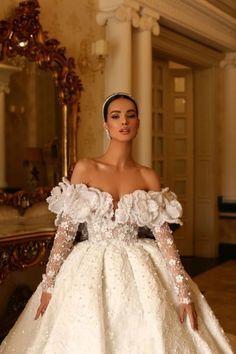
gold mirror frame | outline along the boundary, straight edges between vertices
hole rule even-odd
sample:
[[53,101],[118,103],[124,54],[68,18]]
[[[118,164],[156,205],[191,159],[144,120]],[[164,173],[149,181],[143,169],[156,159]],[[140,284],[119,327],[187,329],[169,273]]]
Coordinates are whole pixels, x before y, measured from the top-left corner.
[[[48,32],[43,30],[39,20],[40,8],[38,0],[27,0],[19,3],[15,10],[13,15],[7,19],[0,21],[0,61],[19,56],[25,57],[30,61],[36,63],[40,69],[50,71],[58,93],[58,98],[62,108],[62,117],[61,126],[62,130],[61,155],[61,176],[67,176],[77,159],[77,137],[78,121],[79,101],[82,88],[81,80],[75,73],[75,60],[71,57],[66,57],[66,51],[64,47],[59,47],[60,42],[56,39],[48,37]],[[6,193],[0,194],[0,204],[10,204],[18,208],[22,211],[36,201],[45,199],[45,193],[40,188],[40,193],[32,193],[20,191],[11,196]],[[18,200],[23,198],[24,205]]]

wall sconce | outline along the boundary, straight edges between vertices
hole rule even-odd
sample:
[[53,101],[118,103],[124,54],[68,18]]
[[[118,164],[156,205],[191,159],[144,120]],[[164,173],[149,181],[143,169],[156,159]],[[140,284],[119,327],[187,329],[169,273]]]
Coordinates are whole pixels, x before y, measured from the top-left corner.
[[90,60],[90,56],[88,53],[88,48],[89,44],[87,40],[82,40],[80,46],[80,54],[78,60],[78,65],[82,74],[84,74],[88,71],[95,72],[101,71],[99,72],[103,73],[105,65],[105,59],[108,53],[107,43],[105,40],[101,39],[91,43],[91,54],[92,58]]

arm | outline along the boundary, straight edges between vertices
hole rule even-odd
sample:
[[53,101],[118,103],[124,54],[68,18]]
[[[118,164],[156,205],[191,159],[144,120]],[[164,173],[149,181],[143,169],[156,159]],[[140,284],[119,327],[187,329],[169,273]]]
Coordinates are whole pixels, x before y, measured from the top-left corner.
[[70,252],[76,233],[78,225],[72,222],[69,216],[62,216],[55,236],[53,245],[46,268],[46,274],[43,275],[42,288],[42,293],[39,305],[35,316],[35,320],[44,314],[51,299],[52,293],[54,287],[56,276],[60,269],[62,264]]
[[[80,187],[74,184],[79,183],[83,180],[83,175],[86,169],[85,163],[78,162],[75,167],[72,177],[72,185],[67,179],[60,182],[58,186],[54,187],[51,192],[51,196],[46,199],[49,204],[49,210],[58,215],[55,222],[58,227],[54,240],[53,245],[46,268],[46,274],[43,275],[42,288],[42,293],[39,306],[36,313],[35,317],[36,321],[46,310],[52,295],[51,296],[54,286],[56,277],[64,261],[70,252],[74,241],[79,224],[85,222],[87,215],[83,212],[83,208],[85,205],[88,215],[89,211],[88,203],[80,194]],[[83,213],[79,213],[81,209]]]
[[[73,193],[69,195],[70,201],[66,201],[67,207],[67,211],[62,213],[62,216],[59,216],[59,222],[57,231],[54,240],[53,248],[52,248],[49,259],[46,269],[46,274],[43,275],[42,288],[44,292],[51,293],[53,289],[55,281],[56,276],[59,271],[62,264],[70,252],[75,238],[79,223],[72,220],[72,218],[68,215],[71,208],[74,208],[70,202],[73,198]],[[76,163],[71,179],[71,185],[79,183],[85,179],[87,169],[88,161],[85,159]],[[58,199],[63,199],[63,209],[67,196],[58,196],[56,193],[55,200],[49,197],[49,209],[54,212],[58,212],[57,208],[50,207],[50,202],[52,202],[52,207],[55,203],[56,207]],[[81,203],[81,209],[83,206],[82,201],[78,202]],[[75,196],[79,200],[79,194]],[[52,193],[53,196],[53,190]]]
[[169,272],[173,279],[176,292],[177,292],[180,304],[179,307],[179,318],[181,323],[183,323],[186,315],[187,314],[191,323],[192,328],[196,330],[198,329],[197,314],[193,302],[192,302],[190,290],[187,277],[183,267],[169,227],[167,223],[176,223],[181,224],[182,208],[180,204],[177,200],[176,195],[167,188],[161,190],[161,187],[159,177],[152,169],[144,168],[142,172],[147,185],[147,189],[149,190],[147,198],[147,209],[149,212],[150,220],[147,224],[138,211],[135,216],[135,220],[138,221],[138,226],[148,226],[154,235],[159,248],[166,262]]
[[172,233],[167,223],[166,223],[160,227],[153,227],[152,230],[156,240],[159,248],[167,264],[170,273],[173,279],[175,286],[175,290],[178,296],[180,304],[179,307],[179,318],[181,323],[183,323],[186,315],[186,313],[189,317],[191,325],[194,330],[197,330],[198,328],[197,314],[194,305],[192,301],[190,289],[188,283],[188,278],[185,273],[180,258],[178,251],[175,245]]
[[56,276],[60,269],[62,264],[70,252],[75,238],[78,227],[78,224],[73,223],[70,217],[66,215],[63,215],[60,222],[55,236],[53,246],[49,258],[46,268],[46,274],[43,275],[42,288],[44,292],[51,293],[55,284],[55,280]]
[[[159,248],[167,264],[170,273],[173,278],[175,286],[175,289],[178,295],[180,303],[188,304],[192,302],[191,298],[191,294],[188,285],[188,280],[184,272],[184,269],[182,265],[178,251],[174,243],[172,232],[166,222],[161,226],[150,225],[150,228],[157,242]],[[146,169],[143,170],[145,174],[145,179],[149,189],[152,191],[160,192],[161,189],[159,176],[151,169]]]
[[188,278],[185,273],[181,262],[180,257],[173,238],[172,233],[167,223],[166,222],[163,226],[154,228],[152,230],[156,240],[159,248],[167,264],[170,273],[173,279],[175,286],[175,290],[178,296],[180,303],[184,304],[188,304],[192,302],[190,290],[188,284]]

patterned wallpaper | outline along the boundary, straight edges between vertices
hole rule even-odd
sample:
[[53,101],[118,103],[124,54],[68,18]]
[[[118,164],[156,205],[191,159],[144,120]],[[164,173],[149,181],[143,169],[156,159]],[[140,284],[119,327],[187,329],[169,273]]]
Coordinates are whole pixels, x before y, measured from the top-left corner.
[[[96,14],[97,0],[68,0],[64,1],[60,0],[39,0],[41,11],[40,20],[44,29],[48,31],[50,37],[56,38],[60,41],[61,45],[66,47],[68,56],[73,56],[76,60],[76,65],[80,52],[80,42],[85,39],[90,43],[95,40],[104,38],[104,28],[96,24]],[[79,157],[93,157],[102,153],[103,145],[103,127],[100,113],[104,94],[104,76],[99,72],[94,73],[88,72],[81,74],[77,64],[77,71],[82,81],[84,89],[81,99],[81,105],[80,120],[78,136],[78,153]],[[1,0],[0,14],[0,18],[4,18],[10,16],[12,9],[20,2],[15,0]],[[90,44],[87,51],[90,52]]]

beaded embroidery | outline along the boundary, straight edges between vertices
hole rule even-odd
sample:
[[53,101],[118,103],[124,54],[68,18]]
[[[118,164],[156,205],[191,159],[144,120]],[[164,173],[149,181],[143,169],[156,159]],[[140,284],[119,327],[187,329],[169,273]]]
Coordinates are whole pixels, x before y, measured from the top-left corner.
[[109,243],[113,241],[129,243],[136,242],[138,238],[138,227],[147,226],[153,233],[159,248],[166,263],[170,273],[173,278],[177,294],[181,303],[191,303],[191,296],[188,285],[188,278],[185,274],[172,234],[167,223],[176,223],[181,224],[180,218],[182,214],[182,208],[175,195],[166,188],[160,192],[137,190],[132,193],[126,194],[118,201],[116,210],[114,209],[112,196],[109,193],[101,191],[97,188],[89,187],[82,183],[74,185],[64,179],[58,186],[52,189],[51,195],[47,200],[51,211],[58,215],[55,222],[58,227],[53,246],[46,269],[46,273],[43,277],[42,287],[44,291],[51,292],[54,286],[56,276],[62,264],[72,249],[76,233],[80,224],[86,225],[88,234],[88,239],[90,243],[105,242]]

